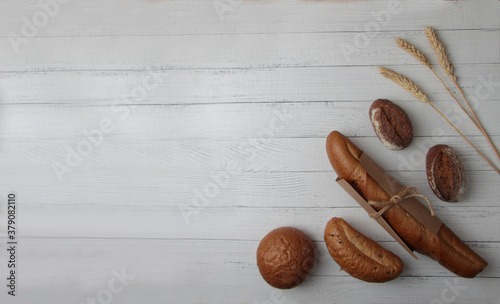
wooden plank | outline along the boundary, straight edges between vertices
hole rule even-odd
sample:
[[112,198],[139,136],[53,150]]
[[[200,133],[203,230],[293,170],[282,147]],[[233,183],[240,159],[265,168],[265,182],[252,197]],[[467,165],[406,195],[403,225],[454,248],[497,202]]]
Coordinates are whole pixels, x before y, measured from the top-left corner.
[[[323,138],[272,138],[268,140],[203,140],[199,139],[171,141],[154,140],[136,141],[111,139],[104,141],[99,146],[90,146],[90,141],[70,140],[35,141],[31,144],[10,142],[1,150],[4,155],[1,161],[4,172],[11,172],[16,176],[15,172],[35,172],[57,181],[52,165],[56,162],[72,169],[69,179],[75,182],[98,172],[107,177],[128,172],[146,176],[151,174],[159,177],[168,174],[171,169],[186,177],[215,174],[228,172],[235,175],[241,172],[265,172],[269,171],[292,172],[333,172],[326,156],[325,147],[326,133]],[[436,144],[447,144],[453,147],[459,154],[468,171],[481,170],[484,174],[492,170],[461,137],[416,138],[410,150],[391,151],[384,147],[377,138],[372,137],[351,139],[387,170],[405,177],[417,171],[421,173],[425,170],[425,156],[429,148]],[[480,149],[493,158],[491,147],[481,138]],[[494,136],[493,140],[498,143],[498,136]],[[476,137],[472,139],[476,142],[480,142]]]
[[[114,301],[122,303],[138,303],[146,294],[149,300],[180,303],[206,302],[231,303],[265,303],[273,298],[283,299],[287,303],[326,302],[332,299],[342,303],[384,303],[393,300],[404,292],[406,301],[431,301],[435,299],[455,297],[457,303],[472,303],[478,298],[487,303],[493,303],[499,279],[489,277],[498,273],[498,243],[476,243],[470,244],[488,259],[491,265],[475,279],[465,279],[456,277],[430,259],[423,257],[417,261],[397,250],[395,242],[383,243],[384,246],[400,254],[406,266],[402,276],[393,281],[383,284],[369,284],[353,278],[342,272],[328,254],[322,242],[314,243],[319,250],[315,267],[304,283],[295,289],[279,291],[269,286],[260,276],[255,264],[255,251],[259,242],[224,241],[212,240],[148,240],[142,239],[114,240],[39,238],[25,238],[20,246],[23,269],[30,270],[19,272],[20,289],[17,298],[24,302],[49,302],[53,297],[52,293],[44,292],[45,288],[58,288],[58,299],[65,302],[84,303],[90,298],[95,298],[110,290],[110,280],[115,291],[111,293]],[[0,293],[0,300],[12,302],[5,293]],[[235,299],[229,299],[227,295],[236,293]]]
[[[358,31],[421,30],[426,26],[434,26],[441,29],[483,29],[500,28],[500,23],[497,17],[498,3],[494,0],[481,0],[481,5],[465,2],[427,0],[423,1],[298,1],[252,1],[218,2],[199,0],[139,1],[116,1],[104,2],[96,0],[90,0],[83,3],[72,1],[63,1],[58,12],[36,33],[40,36],[105,36],[128,35],[138,36],[204,34],[239,33],[269,33],[320,32],[341,31],[354,32]],[[34,15],[42,10],[36,1],[29,2],[14,2],[8,4],[8,12],[0,21],[3,36],[11,32],[21,35],[24,24],[22,16],[32,21]],[[217,3],[222,4],[219,14],[215,7]],[[388,7],[391,2],[395,8],[389,12]]]
[[[97,276],[108,273],[109,269],[126,267],[130,271],[152,271],[156,269],[165,275],[181,275],[181,271],[193,274],[196,272],[201,275],[223,275],[231,273],[242,276],[254,276],[258,274],[258,270],[255,258],[255,254],[260,241],[216,240],[182,240],[160,239],[99,239],[83,238],[79,239],[57,238],[25,238],[23,242],[23,255],[28,258],[23,263],[32,270],[28,278],[33,281],[40,279],[46,274],[51,275],[51,279],[64,285],[64,280],[78,273],[81,269],[81,264],[102,264],[112,261],[109,267],[93,267],[91,274]],[[406,266],[400,277],[454,277],[445,267],[437,267],[437,263],[429,258],[419,254],[419,260],[415,260],[400,247],[395,241],[379,243],[384,247],[401,257]],[[341,271],[339,267],[330,256],[323,241],[315,241],[315,266],[311,273],[312,276],[340,277],[350,281],[349,275]],[[479,274],[477,278],[488,278],[496,275],[499,271],[497,250],[500,250],[500,244],[496,242],[490,242],[482,243],[475,242],[468,244],[491,263]],[[48,267],[56,262],[65,265],[65,272],[51,272]],[[132,257],[144,255],[144,248],[148,248],[147,259],[139,259],[131,262]],[[83,263],[73,263],[77,259]],[[150,262],[159,262],[156,266]],[[79,252],[75,252],[75,248],[79,248]]]
[[[224,171],[201,169],[185,169],[178,167],[168,167],[159,164],[144,167],[105,169],[100,165],[90,169],[77,169],[72,173],[64,175],[60,182],[53,171],[41,169],[36,165],[11,169],[5,167],[0,182],[7,191],[15,191],[22,196],[23,205],[37,205],[43,202],[55,206],[66,205],[135,206],[159,206],[177,208],[181,205],[189,206],[194,208],[195,204],[206,205],[205,200],[209,201],[208,207],[248,207],[307,208],[356,207],[355,202],[335,183],[336,175],[333,170],[325,172],[241,172],[230,174]],[[461,208],[484,207],[495,207],[499,204],[494,190],[498,183],[498,174],[494,172],[469,170],[467,174],[468,182],[468,194],[463,202],[456,205]],[[435,207],[450,207],[455,206],[438,200],[431,191],[427,182],[425,172],[406,171],[392,173],[398,180],[406,185],[418,187],[420,193],[427,196]],[[213,191],[217,191],[217,195],[209,197]]]
[[[371,101],[377,98],[388,98],[400,102],[417,102],[410,94],[380,75],[374,66],[324,66],[317,67],[226,69],[165,70],[137,71],[98,71],[36,72],[20,73],[16,72],[0,73],[0,77],[2,104],[89,104],[93,105],[105,104],[110,105],[118,101],[127,104],[174,104],[249,103],[320,102]],[[500,77],[498,64],[455,65],[455,72],[459,77],[459,82],[470,101],[481,104],[500,99]],[[449,106],[453,106],[453,101],[439,82],[428,69],[414,64],[415,60],[409,56],[391,68],[413,79],[428,96],[432,102]],[[371,64],[380,64],[379,58],[371,57]]]
[[[204,203],[199,200],[198,206],[194,206],[191,201],[170,202],[169,191],[164,191],[165,204],[153,205],[148,202],[148,196],[145,194],[141,205],[130,206],[126,197],[117,203],[104,205],[96,204],[81,197],[72,199],[73,203],[65,205],[61,204],[54,205],[46,201],[40,201],[36,204],[26,202],[26,207],[20,207],[22,222],[22,236],[27,237],[101,238],[147,238],[253,240],[258,240],[269,231],[279,226],[294,226],[307,232],[313,240],[319,241],[323,239],[324,226],[331,217],[342,217],[360,229],[367,231],[367,235],[377,241],[388,241],[391,237],[373,221],[371,221],[365,212],[353,203],[351,208],[335,207],[335,201],[330,208],[276,208],[272,207],[258,208],[219,206],[216,198]],[[461,207],[448,206],[436,207],[436,214],[464,241],[479,242],[498,242],[496,231],[499,227],[498,218],[500,207],[495,206],[471,208],[467,206]],[[5,225],[0,230],[5,235]],[[74,204],[79,201],[85,201],[86,203]]]
[[[177,105],[167,106],[136,106],[132,105],[84,106],[32,105],[28,107],[23,105],[12,105],[3,107],[0,125],[3,131],[0,136],[4,140],[11,142],[25,142],[34,139],[67,140],[74,146],[81,140],[89,137],[91,133],[102,133],[103,142],[128,141],[143,141],[184,140],[188,143],[194,140],[230,140],[242,143],[253,139],[265,144],[273,142],[275,138],[324,138],[333,130],[338,130],[349,136],[373,137],[374,133],[367,113],[372,101],[367,102],[329,103],[266,104]],[[426,141],[437,141],[441,137],[453,137],[458,135],[432,108],[417,101],[402,103],[392,99],[403,107],[412,119],[416,137],[427,136]],[[480,135],[478,130],[450,100],[436,105],[467,135],[475,137]],[[495,102],[481,103],[477,112],[485,128],[493,137],[499,135],[500,125],[495,111],[490,111]],[[481,138],[473,139],[475,143],[482,145]]]
[[[198,139],[166,141],[149,137],[145,140],[136,140],[117,138],[104,141],[97,146],[81,139],[33,141],[32,145],[24,141],[19,143],[7,141],[7,146],[2,149],[5,154],[1,162],[5,170],[29,169],[38,170],[42,174],[53,173],[51,166],[54,161],[72,167],[75,172],[86,174],[98,169],[103,173],[110,169],[137,172],[159,168],[164,170],[173,169],[190,174],[200,172],[278,171],[291,172],[331,172],[331,167],[326,156],[325,147],[326,133],[323,138],[279,138],[228,140],[206,140]],[[384,147],[376,137],[367,137],[357,138],[351,137],[353,142],[366,152],[388,171],[400,172],[403,176],[406,172],[424,171],[425,157],[428,149],[436,144],[446,144],[452,146],[459,154],[467,170],[492,170],[461,137],[416,138],[410,149],[399,151],[391,151]],[[479,142],[478,147],[493,158],[491,147],[482,138],[472,137],[473,142]],[[496,142],[500,140],[497,135],[491,138]]]
[[[4,54],[0,67],[0,71],[101,70],[122,70],[156,68],[174,69],[241,68],[280,68],[310,66],[383,65],[394,65],[406,63],[417,65],[417,61],[396,46],[393,38],[400,36],[420,47],[433,63],[437,63],[434,53],[427,43],[427,38],[423,32],[378,32],[375,37],[359,42],[355,33],[324,33],[273,34],[221,35],[139,36],[57,37],[34,37],[26,44],[13,48],[8,38],[0,38],[0,52]],[[499,30],[454,31],[439,32],[454,64],[499,64],[500,39]]]

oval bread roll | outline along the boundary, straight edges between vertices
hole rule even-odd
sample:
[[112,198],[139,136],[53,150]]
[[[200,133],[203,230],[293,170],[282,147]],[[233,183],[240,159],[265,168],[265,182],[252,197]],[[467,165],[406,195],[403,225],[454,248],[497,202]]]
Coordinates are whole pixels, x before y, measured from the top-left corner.
[[382,247],[377,243],[356,230],[341,218],[333,218],[327,223],[324,234],[324,237],[329,253],[342,269],[354,277],[367,282],[386,282],[397,278],[401,273],[403,269],[403,263],[399,257]]
[[440,199],[447,202],[457,202],[462,200],[466,194],[467,184],[465,169],[458,155],[453,148],[446,145],[440,144],[430,148],[426,156],[426,172],[429,185],[436,196]]
[[411,120],[405,111],[397,105],[386,99],[378,99],[373,102],[369,110],[370,121],[377,136],[388,149],[395,150],[399,150],[404,149],[409,146],[412,141],[413,135],[413,128]]

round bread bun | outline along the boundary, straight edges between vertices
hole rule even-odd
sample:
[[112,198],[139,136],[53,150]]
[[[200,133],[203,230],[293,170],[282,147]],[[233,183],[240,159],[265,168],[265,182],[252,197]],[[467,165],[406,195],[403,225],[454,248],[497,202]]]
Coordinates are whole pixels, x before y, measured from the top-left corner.
[[305,233],[298,229],[291,227],[282,227],[273,230],[266,235],[261,241],[257,250],[257,265],[262,276],[267,283],[276,288],[283,289],[289,289],[297,286],[302,283],[307,276],[314,265],[315,257],[313,243]]

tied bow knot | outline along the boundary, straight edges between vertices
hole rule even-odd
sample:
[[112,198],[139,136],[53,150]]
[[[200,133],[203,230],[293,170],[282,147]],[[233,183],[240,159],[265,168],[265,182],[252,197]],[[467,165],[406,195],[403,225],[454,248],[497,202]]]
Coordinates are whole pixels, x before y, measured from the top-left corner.
[[430,202],[428,198],[423,195],[418,193],[418,189],[415,187],[403,187],[399,193],[391,197],[389,201],[385,202],[381,202],[367,201],[372,206],[378,207],[382,207],[382,209],[376,213],[369,216],[372,218],[377,218],[381,216],[391,207],[400,203],[406,199],[414,197],[419,197],[424,199],[427,203],[430,209],[432,216],[435,216],[435,213]]

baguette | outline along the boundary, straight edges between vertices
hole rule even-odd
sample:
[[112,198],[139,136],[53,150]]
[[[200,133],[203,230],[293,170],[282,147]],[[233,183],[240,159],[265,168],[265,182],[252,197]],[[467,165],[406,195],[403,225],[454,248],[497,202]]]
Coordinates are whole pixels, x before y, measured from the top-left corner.
[[[411,249],[430,257],[455,274],[467,278],[473,278],[487,266],[487,262],[478,255],[461,240],[444,224],[440,228],[439,232],[436,236],[409,214],[405,209],[398,205],[394,205],[385,212],[382,216]],[[359,159],[363,152],[348,139],[338,131],[332,131],[327,138],[327,153],[331,164],[340,179],[346,180],[366,201],[389,201],[391,197],[385,192],[360,164]],[[378,211],[382,208],[373,207]]]

